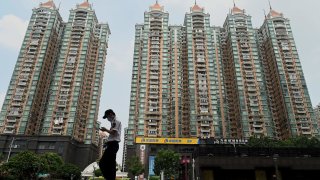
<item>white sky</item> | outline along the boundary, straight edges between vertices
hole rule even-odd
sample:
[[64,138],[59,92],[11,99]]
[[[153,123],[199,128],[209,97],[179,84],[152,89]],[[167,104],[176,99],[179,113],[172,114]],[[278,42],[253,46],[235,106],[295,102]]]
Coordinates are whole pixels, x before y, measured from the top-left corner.
[[[111,31],[101,99],[99,120],[102,120],[103,112],[105,109],[112,108],[122,122],[122,128],[126,127],[128,121],[133,53],[134,37],[134,27],[136,23],[143,23],[143,13],[148,10],[150,5],[154,4],[156,0],[89,0],[96,12],[100,22],[108,22],[110,27]],[[320,103],[320,74],[319,70],[320,61],[319,57],[320,49],[320,12],[318,8],[320,7],[320,1],[316,0],[271,0],[272,8],[277,11],[282,12],[285,16],[291,20],[291,25],[310,94],[313,106],[315,106]],[[0,11],[0,103],[1,108],[18,55],[19,51],[33,7],[38,7],[40,2],[46,2],[46,0],[1,0]],[[233,0],[197,0],[197,4],[202,7],[205,7],[205,11],[211,15],[211,25],[218,26],[222,26],[228,12],[233,6]],[[165,10],[169,12],[169,21],[171,25],[179,25],[183,24],[184,14],[189,11],[191,6],[194,4],[194,0],[159,0],[159,3],[164,6]],[[264,16],[263,9],[268,12],[269,8],[267,0],[235,0],[236,5],[252,16],[253,26],[258,28],[262,25]],[[68,18],[69,10],[85,0],[54,0],[57,6],[60,4],[60,12],[65,22]],[[118,163],[122,164],[122,144],[121,142],[117,158]],[[102,125],[107,126],[106,122],[102,122]]]

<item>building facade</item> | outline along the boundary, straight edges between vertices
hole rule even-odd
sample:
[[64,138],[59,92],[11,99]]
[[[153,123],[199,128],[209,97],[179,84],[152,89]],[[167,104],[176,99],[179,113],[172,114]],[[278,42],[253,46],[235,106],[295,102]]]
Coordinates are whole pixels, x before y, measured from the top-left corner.
[[0,121],[0,133],[34,135],[40,133],[43,119],[45,114],[46,99],[48,98],[49,87],[56,60],[59,54],[59,48],[63,34],[64,26],[62,19],[56,7],[52,1],[42,4],[37,8],[33,9],[32,15],[26,32],[16,65],[15,66],[1,112]]
[[311,103],[289,22],[287,18],[271,9],[269,14],[265,18],[263,25],[258,29],[253,28],[251,16],[235,5],[230,11],[222,27],[210,26],[210,14],[205,13],[204,9],[195,4],[185,16],[183,25],[175,26],[168,25],[169,15],[157,1],[144,16],[144,23],[136,25],[129,119],[126,150],[128,154],[135,154],[139,148],[134,146],[136,137],[153,138],[220,138],[247,139],[251,137],[268,137],[278,139],[283,139],[303,135],[310,137],[318,137],[317,125]]
[[217,62],[215,54],[216,52],[213,43],[214,35],[211,27],[210,26],[210,15],[204,12],[204,9],[195,4],[190,10],[190,13],[186,13],[184,22],[186,43],[185,48],[186,53],[183,60],[186,66],[183,70],[185,75],[182,80],[188,84],[184,88],[185,96],[187,96],[187,100],[182,103],[186,106],[188,117],[183,117],[185,121],[188,121],[187,125],[189,128],[189,133],[187,137],[201,137],[205,138],[212,137],[220,137],[223,131],[222,128],[222,124],[225,120],[221,118],[221,115],[218,102],[219,97],[218,94],[219,88],[218,79]]
[[258,52],[258,45],[255,36],[255,31],[252,26],[251,16],[247,15],[244,10],[239,9],[238,7],[234,6],[226,19],[223,28],[223,56],[224,74],[226,81],[226,90],[227,88],[229,122],[230,126],[229,131],[229,136],[233,138],[248,138],[252,136],[263,136],[274,137],[273,124],[268,101],[262,64]]
[[306,83],[295,43],[289,21],[282,13],[277,12],[270,7],[270,11],[265,20],[258,33],[262,60],[265,73],[267,87],[271,109],[275,132],[275,137],[279,139],[285,139],[294,136],[306,135],[307,136],[313,136],[318,135],[318,129]]
[[60,51],[50,88],[50,95],[43,124],[41,131],[41,135],[67,135],[72,136],[77,140],[89,144],[93,143],[97,144],[99,139],[98,134],[99,125],[97,121],[101,90],[103,73],[105,61],[108,37],[110,33],[108,25],[99,23],[94,11],[88,1],[78,5],[70,11],[69,19],[65,26],[64,35],[62,39]]
[[99,130],[100,124],[97,120],[99,107],[103,75],[110,31],[108,24],[99,23],[91,4],[86,1],[76,6],[76,8],[71,10],[68,22],[63,22],[58,9],[52,0],[40,4],[39,8],[34,8],[13,74],[10,83],[0,115],[0,135],[11,136],[33,136],[38,137],[53,136],[70,137],[72,141],[76,141],[80,144],[88,145],[86,150],[90,153],[94,151],[97,155],[89,161],[94,161],[98,155],[95,148],[90,147],[99,145]]
[[169,29],[168,22],[169,14],[163,11],[165,10],[157,3],[150,7],[150,11],[144,13],[144,24],[140,24],[136,25],[135,41],[131,93],[129,118],[128,131],[128,144],[133,145],[134,137],[139,136],[159,137],[157,136],[167,135],[170,124],[167,120],[167,118],[169,111],[169,77],[169,57],[168,48]]

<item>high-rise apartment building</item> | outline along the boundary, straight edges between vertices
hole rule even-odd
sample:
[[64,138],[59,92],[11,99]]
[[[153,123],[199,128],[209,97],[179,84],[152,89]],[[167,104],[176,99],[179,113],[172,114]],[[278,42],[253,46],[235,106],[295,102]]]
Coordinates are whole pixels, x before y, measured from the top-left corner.
[[157,3],[150,7],[150,11],[144,13],[144,24],[140,24],[136,25],[135,43],[134,52],[131,95],[129,116],[128,137],[128,144],[132,144],[135,136],[144,136],[153,137],[166,136],[168,132],[168,123],[167,118],[169,111],[169,63],[169,49],[168,45],[169,41],[169,28],[168,24],[169,14],[163,11],[165,10]]
[[[31,136],[49,138],[52,136],[58,143],[59,136],[63,136],[64,140],[70,138],[78,143],[87,147],[92,151],[91,145],[97,147],[99,139],[98,133],[100,124],[97,120],[106,54],[110,32],[108,24],[99,23],[94,10],[87,1],[77,5],[75,9],[72,9],[67,23],[63,22],[58,9],[52,0],[45,3],[41,3],[39,7],[34,9],[27,30],[2,108],[0,119],[0,133],[10,137],[19,136],[19,139],[28,138]],[[43,149],[47,147],[54,149],[55,145],[45,142],[47,140],[38,140],[39,148]],[[57,145],[61,154],[64,149],[64,145]],[[90,154],[88,159],[94,158],[95,155]],[[16,139],[12,138],[12,142]]]
[[272,119],[274,123],[275,133],[276,137],[280,139],[285,139],[294,136],[304,135],[311,136],[318,134],[317,125],[315,119],[311,102],[298,54],[289,20],[283,16],[283,14],[277,12],[270,7],[270,11],[259,31],[259,37],[262,60],[266,76],[266,82],[272,114]]
[[262,65],[258,52],[258,45],[255,36],[255,31],[252,26],[251,16],[247,15],[244,10],[239,9],[238,7],[234,6],[226,19],[223,28],[223,51],[224,73],[227,92],[229,121],[230,127],[230,137],[235,138],[248,138],[252,136],[267,136],[272,137],[274,136],[273,125],[269,106],[268,105],[268,99]]
[[103,74],[104,69],[108,37],[110,33],[108,25],[99,23],[94,11],[88,1],[78,5],[70,11],[69,19],[65,26],[64,35],[62,39],[60,51],[50,88],[48,103],[45,116],[41,130],[41,135],[68,135],[73,137],[77,140],[84,143],[89,144],[93,143],[97,144],[99,139],[97,134],[99,126],[97,121]]
[[222,64],[216,64],[220,61],[219,57],[220,53],[214,45],[214,40],[216,35],[214,31],[210,26],[210,15],[204,12],[204,9],[195,4],[190,10],[190,13],[186,13],[184,22],[185,32],[184,37],[186,40],[184,49],[185,53],[183,59],[183,82],[185,85],[183,88],[184,95],[183,108],[182,112],[188,116],[183,116],[183,120],[187,121],[186,126],[189,131],[186,137],[200,137],[204,138],[211,137],[221,137],[226,126],[224,116],[221,116],[222,109],[220,107],[219,85],[224,86],[218,80],[218,67]]
[[49,0],[49,2],[40,4],[40,7],[34,9],[22,44],[17,62],[14,69],[8,89],[1,112],[0,119],[0,133],[34,135],[39,134],[44,116],[46,104],[46,100],[49,96],[48,95],[51,78],[56,60],[59,53],[59,49],[63,31],[64,24],[58,10],[53,2]]

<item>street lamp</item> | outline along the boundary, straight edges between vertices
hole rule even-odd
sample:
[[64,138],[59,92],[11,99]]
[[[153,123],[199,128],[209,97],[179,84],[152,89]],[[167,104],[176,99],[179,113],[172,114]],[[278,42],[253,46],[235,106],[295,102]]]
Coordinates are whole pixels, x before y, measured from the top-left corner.
[[15,141],[20,140],[25,140],[26,142],[26,147],[25,147],[27,151],[29,150],[28,146],[30,141],[38,140],[36,139],[30,139],[18,138],[12,137],[12,139],[9,147],[9,151],[6,162],[8,162],[11,155],[12,149],[14,146]]
[[11,154],[13,144],[16,139],[14,138],[16,137],[13,137],[10,144],[9,149],[8,155],[6,161],[7,162],[8,162]]
[[192,180],[195,180],[195,160],[193,157],[192,162],[192,169],[193,167],[192,172]]
[[278,155],[274,155],[273,158],[274,163],[275,167],[275,178],[276,180],[280,180],[280,176],[278,168]]

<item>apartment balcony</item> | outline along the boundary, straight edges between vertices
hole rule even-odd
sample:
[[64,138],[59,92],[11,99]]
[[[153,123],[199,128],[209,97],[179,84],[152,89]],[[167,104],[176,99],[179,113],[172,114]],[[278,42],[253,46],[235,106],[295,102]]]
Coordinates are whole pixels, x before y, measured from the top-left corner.
[[71,82],[72,81],[71,77],[70,79],[68,78],[64,78],[63,81],[66,82]]
[[208,108],[200,108],[200,113],[208,113],[209,112]]
[[28,59],[30,58],[26,59],[25,58],[24,62],[29,63],[33,63],[35,61],[32,59]]
[[260,134],[264,133],[263,129],[255,129],[252,131],[256,134]]
[[23,97],[21,96],[13,96],[13,100],[18,101],[22,101],[23,99]]
[[157,110],[158,111],[147,111],[144,113],[151,115],[153,115],[151,114],[157,115],[161,113]]
[[311,135],[311,133],[312,135],[311,130],[307,131],[302,131],[300,132],[304,135]]
[[256,90],[258,89],[252,86],[249,86],[247,89],[249,91],[254,92],[258,91]]
[[250,103],[249,105],[252,107],[258,107],[260,105],[257,103]]
[[150,30],[162,30],[162,27],[160,26],[152,26],[151,25]]
[[79,22],[75,21],[73,23],[73,27],[78,26],[78,27],[82,27],[82,28],[86,27],[86,23],[83,21],[77,21]]
[[[203,106],[208,106],[209,105],[208,102],[200,102],[200,105]],[[200,107],[200,109],[201,109],[201,108]]]
[[198,68],[197,71],[200,72],[206,72],[206,68]]
[[10,123],[16,123],[17,120],[15,119],[7,119],[7,122]]
[[296,105],[296,108],[304,108],[304,106],[302,105]]
[[158,123],[156,122],[148,122],[148,125],[151,126],[158,126]]
[[69,78],[73,77],[73,74],[64,74],[63,77],[65,77]]
[[60,119],[55,119],[54,122],[55,125],[58,125],[63,123],[63,118],[58,118]]
[[301,99],[302,99],[302,96],[300,95],[294,95],[294,98]]
[[304,110],[297,110],[297,113],[300,114],[305,114],[307,112]]
[[62,133],[62,131],[58,131],[57,133],[57,131],[53,131],[52,134],[53,135],[61,135]]
[[9,128],[15,128],[15,123],[11,123],[9,124],[8,124],[4,127]]
[[211,130],[209,129],[200,129],[200,132],[203,133],[210,133]]
[[65,82],[60,85],[65,88],[69,88],[71,85],[71,83],[69,82]]
[[[203,35],[199,35],[197,34],[193,36],[194,38],[199,39],[204,39],[206,37]],[[198,50],[205,50],[203,49],[195,49]]]
[[204,19],[202,18],[192,18],[192,23],[195,23],[204,24]]
[[14,132],[14,130],[8,130],[6,129],[2,132],[5,134],[13,134]]
[[277,28],[286,28],[285,24],[274,24],[274,27]]
[[20,116],[20,113],[17,111],[12,111],[14,112],[9,112],[7,116],[14,117]]
[[249,82],[255,82],[255,79],[253,78],[246,78],[246,81]]
[[39,20],[35,22],[35,26],[46,26],[47,25],[47,21],[39,21]]
[[197,63],[197,67],[200,68],[205,68],[206,66],[206,64],[202,63]]
[[157,137],[157,136],[156,132],[155,134],[148,133],[148,137]]
[[304,126],[306,125],[300,127],[302,128],[300,129],[305,130],[310,130],[310,126]]
[[20,86],[26,86],[27,84],[27,82],[25,82],[19,81],[18,84]]
[[159,104],[158,105],[158,101],[154,102],[153,101],[149,101],[148,103],[150,107],[151,106],[153,108],[158,108]]
[[204,23],[200,21],[196,21],[198,22],[193,22],[192,24],[194,28],[200,28],[200,29],[204,28]]
[[250,78],[254,78],[254,75],[252,74],[245,74],[246,77]]
[[53,126],[53,128],[52,126],[53,130],[62,130],[63,126]]
[[263,124],[253,124],[253,127],[256,128],[262,128],[263,126]]
[[15,102],[11,103],[12,106],[19,107],[22,105],[20,102]]
[[159,84],[159,81],[157,80],[153,80],[149,81],[149,85],[150,84],[153,85],[151,84],[155,85]]
[[255,88],[256,84],[255,86],[255,83],[247,83],[246,86],[253,88]]
[[151,93],[148,97],[152,99],[158,99],[159,97],[159,95],[152,94]]
[[68,73],[73,73],[74,70],[72,69],[65,69],[65,72]]
[[303,100],[297,99],[295,99],[294,102],[297,103],[303,103]]
[[295,86],[291,86],[291,89],[295,90],[299,90],[299,87],[294,85]]
[[60,107],[66,107],[68,105],[65,103],[58,103],[57,106]]
[[162,23],[162,19],[153,18],[152,17],[151,22],[158,22]]
[[203,127],[210,127],[210,123],[201,123],[200,126]]
[[26,72],[30,72],[32,70],[29,68],[23,68],[22,71]]

